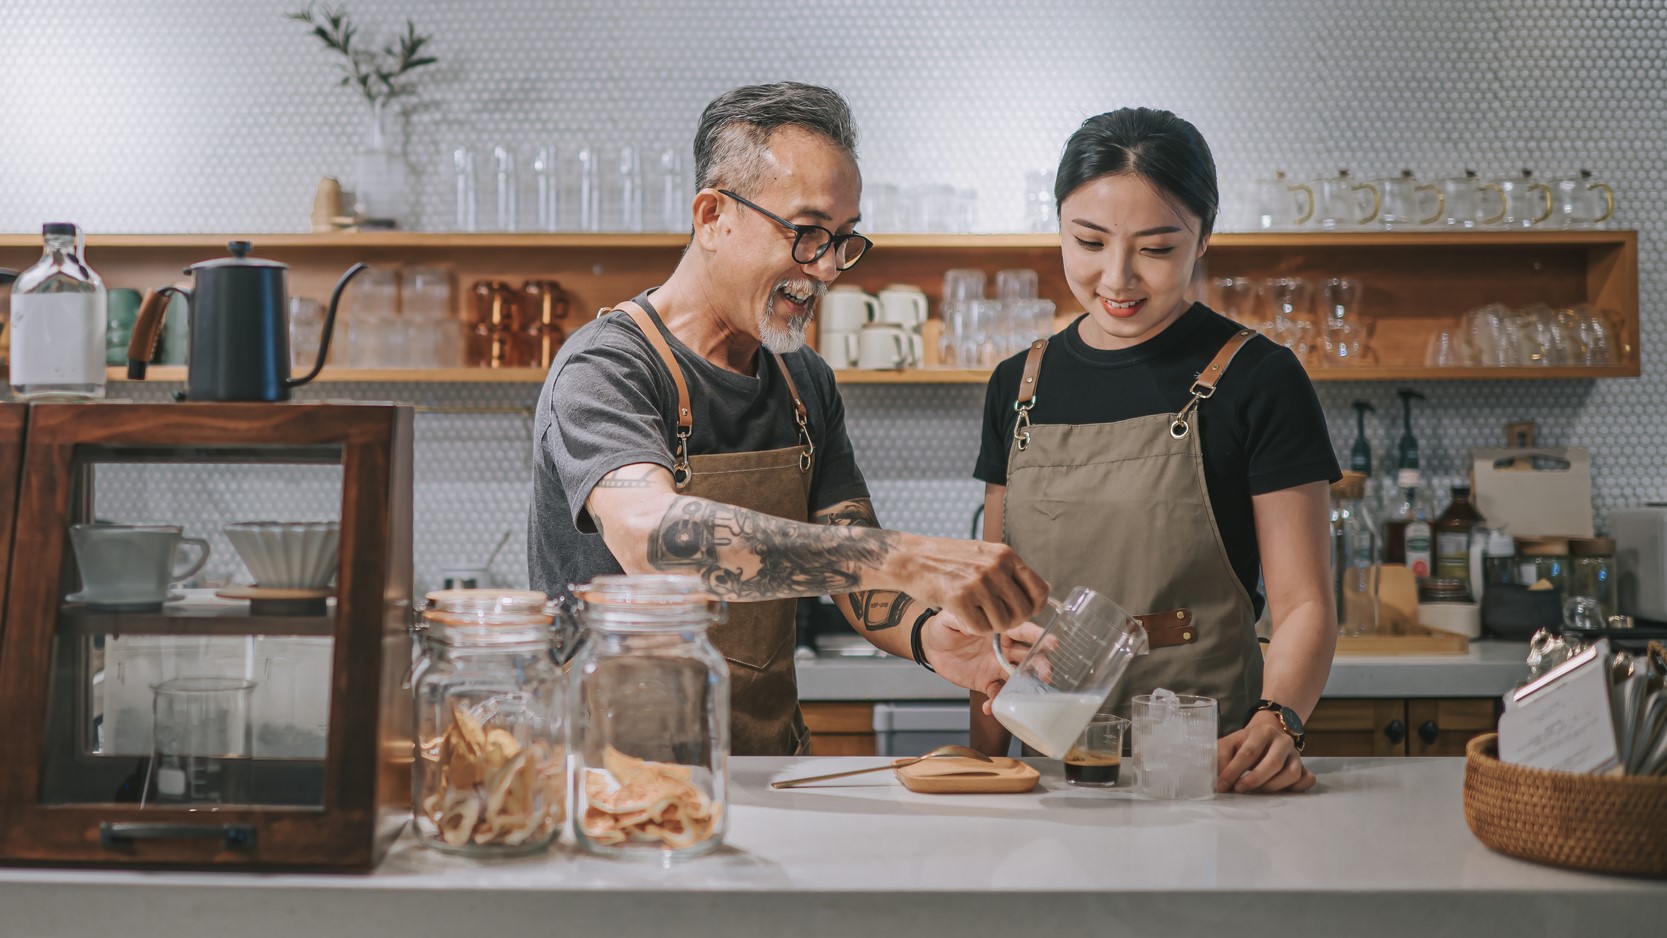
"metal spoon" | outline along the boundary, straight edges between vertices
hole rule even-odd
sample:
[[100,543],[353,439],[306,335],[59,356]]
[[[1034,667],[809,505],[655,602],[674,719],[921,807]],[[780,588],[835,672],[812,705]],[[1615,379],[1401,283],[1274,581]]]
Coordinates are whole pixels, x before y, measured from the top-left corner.
[[838,779],[873,772],[905,767],[928,759],[950,757],[966,758],[988,763],[994,761],[988,756],[971,748],[955,745],[947,745],[936,748],[921,756],[901,759],[879,766],[808,777],[773,782],[770,786],[774,789],[791,788],[810,783]]

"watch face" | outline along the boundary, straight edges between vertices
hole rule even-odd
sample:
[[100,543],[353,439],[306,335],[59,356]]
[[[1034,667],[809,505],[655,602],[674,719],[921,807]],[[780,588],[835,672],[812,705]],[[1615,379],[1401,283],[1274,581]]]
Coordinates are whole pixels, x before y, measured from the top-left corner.
[[1279,710],[1280,715],[1287,729],[1294,734],[1301,735],[1305,733],[1303,723],[1294,710],[1290,708],[1281,706]]

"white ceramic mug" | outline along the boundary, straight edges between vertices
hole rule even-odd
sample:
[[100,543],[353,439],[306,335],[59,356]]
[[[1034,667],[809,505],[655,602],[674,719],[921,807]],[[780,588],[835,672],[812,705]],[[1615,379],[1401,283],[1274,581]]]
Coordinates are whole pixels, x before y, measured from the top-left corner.
[[887,323],[871,323],[862,329],[858,337],[858,366],[867,369],[901,369],[907,365],[912,350],[909,332],[900,326]]
[[925,294],[917,288],[904,284],[895,284],[884,289],[878,294],[879,312],[879,320],[900,325],[912,330],[918,330],[928,317],[928,302]]
[[[65,599],[98,607],[133,609],[155,608],[168,599],[170,584],[191,576],[203,567],[210,555],[209,543],[203,539],[182,537],[182,527],[175,525],[78,524],[71,526],[70,533],[83,585],[82,591]],[[199,547],[200,555],[184,569],[176,569],[179,549],[183,544]]]
[[820,301],[821,330],[842,333],[855,333],[864,326],[877,318],[879,311],[879,300],[854,287],[842,287],[829,290]]
[[830,366],[836,369],[848,369],[856,366],[859,356],[858,335],[854,332],[837,332],[823,329],[818,336],[818,352],[827,361]]

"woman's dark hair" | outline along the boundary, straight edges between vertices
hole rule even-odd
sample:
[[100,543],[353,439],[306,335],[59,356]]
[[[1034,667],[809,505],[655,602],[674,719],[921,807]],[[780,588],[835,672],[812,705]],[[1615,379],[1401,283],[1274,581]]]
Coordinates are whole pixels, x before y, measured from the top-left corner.
[[1136,173],[1201,220],[1200,238],[1211,233],[1220,202],[1215,166],[1208,144],[1192,124],[1168,111],[1141,107],[1120,109],[1087,119],[1067,142],[1055,178],[1056,211],[1070,193],[1097,178],[1127,173]]

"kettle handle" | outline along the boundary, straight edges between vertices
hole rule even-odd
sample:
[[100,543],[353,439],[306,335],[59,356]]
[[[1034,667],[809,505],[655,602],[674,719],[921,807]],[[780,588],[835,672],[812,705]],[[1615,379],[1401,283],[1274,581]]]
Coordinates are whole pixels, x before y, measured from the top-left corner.
[[169,298],[175,294],[185,297],[189,304],[192,297],[191,290],[167,285],[147,295],[137,316],[128,348],[127,376],[129,380],[141,380],[145,379],[148,363],[156,356]]
[[295,388],[313,381],[324,367],[329,351],[333,328],[340,300],[349,282],[357,275],[369,267],[363,263],[356,263],[341,277],[333,291],[324,322],[319,345],[318,356],[312,369],[303,377],[286,379],[283,383],[286,388]]

